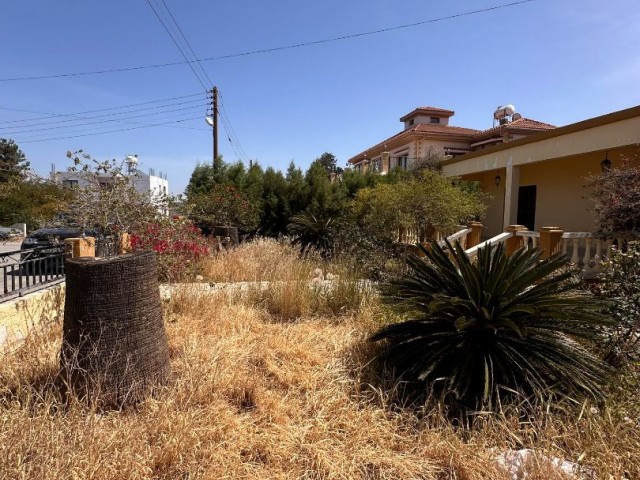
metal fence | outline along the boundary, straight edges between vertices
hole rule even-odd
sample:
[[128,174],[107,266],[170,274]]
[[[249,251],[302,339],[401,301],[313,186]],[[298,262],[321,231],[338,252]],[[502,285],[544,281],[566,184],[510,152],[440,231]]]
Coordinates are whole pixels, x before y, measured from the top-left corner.
[[0,278],[1,282],[0,297],[0,302],[5,301],[60,282],[64,281],[64,247],[58,247],[54,248],[48,247],[25,250],[7,252],[0,254]]
[[[65,274],[64,269],[65,255],[63,243],[53,246],[40,247],[0,253],[0,303],[52,285],[64,281]],[[96,240],[96,257],[111,257],[118,254],[118,242],[110,237]]]

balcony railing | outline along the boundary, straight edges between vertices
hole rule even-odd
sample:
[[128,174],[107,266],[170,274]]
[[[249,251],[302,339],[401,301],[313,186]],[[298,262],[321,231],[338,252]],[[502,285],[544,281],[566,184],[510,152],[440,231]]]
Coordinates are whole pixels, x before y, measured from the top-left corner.
[[585,278],[596,278],[602,271],[604,262],[610,259],[612,248],[622,249],[626,248],[627,242],[640,240],[640,235],[636,234],[620,235],[613,238],[606,238],[602,235],[590,232],[565,232],[557,227],[543,227],[540,232],[530,231],[519,225],[513,225],[508,227],[506,231],[472,248],[465,250],[470,259],[476,257],[478,248],[489,245],[506,244],[506,251],[509,255],[519,248],[540,250],[544,258],[560,252],[567,256],[572,264],[579,268]]

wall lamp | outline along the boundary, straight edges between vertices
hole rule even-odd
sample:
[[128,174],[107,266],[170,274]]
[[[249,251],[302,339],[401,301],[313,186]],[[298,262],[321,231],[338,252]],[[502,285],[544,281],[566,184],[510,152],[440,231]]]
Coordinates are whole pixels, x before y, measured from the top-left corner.
[[495,182],[496,188],[500,188],[499,187],[501,181],[501,177],[498,173],[495,177]]
[[608,159],[608,150],[605,157],[605,159],[600,162],[601,169],[603,173],[604,173],[610,170],[611,168],[612,163],[611,160]]

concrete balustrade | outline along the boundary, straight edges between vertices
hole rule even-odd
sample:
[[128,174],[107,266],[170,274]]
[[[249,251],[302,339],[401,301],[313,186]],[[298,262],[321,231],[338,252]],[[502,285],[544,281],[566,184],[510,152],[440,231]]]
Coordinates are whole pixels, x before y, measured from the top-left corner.
[[525,246],[524,237],[516,235],[518,231],[519,232],[524,231],[528,231],[527,227],[523,225],[509,225],[506,230],[506,232],[512,235],[506,240],[506,254],[511,255],[517,250]]
[[542,227],[540,233],[540,240],[539,247],[541,251],[543,260],[553,255],[560,252],[562,247],[562,236],[564,232],[560,227]]

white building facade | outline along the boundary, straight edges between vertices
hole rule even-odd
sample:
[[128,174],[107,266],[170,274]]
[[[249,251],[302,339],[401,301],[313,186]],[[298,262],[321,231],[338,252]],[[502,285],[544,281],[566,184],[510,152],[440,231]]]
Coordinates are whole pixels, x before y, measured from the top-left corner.
[[[145,173],[137,169],[137,157],[132,156],[128,156],[126,161],[127,165],[127,172],[118,175],[127,175],[136,191],[144,195],[149,195],[152,201],[158,205],[158,211],[163,215],[169,215],[166,199],[169,194],[169,184],[166,173],[160,172],[156,173],[154,169],[149,169],[149,173]],[[105,186],[113,181],[113,174],[97,174],[93,172],[68,170],[60,172],[55,170],[55,166],[53,166],[50,176],[51,180],[64,186],[71,187],[87,188],[93,186]]]

